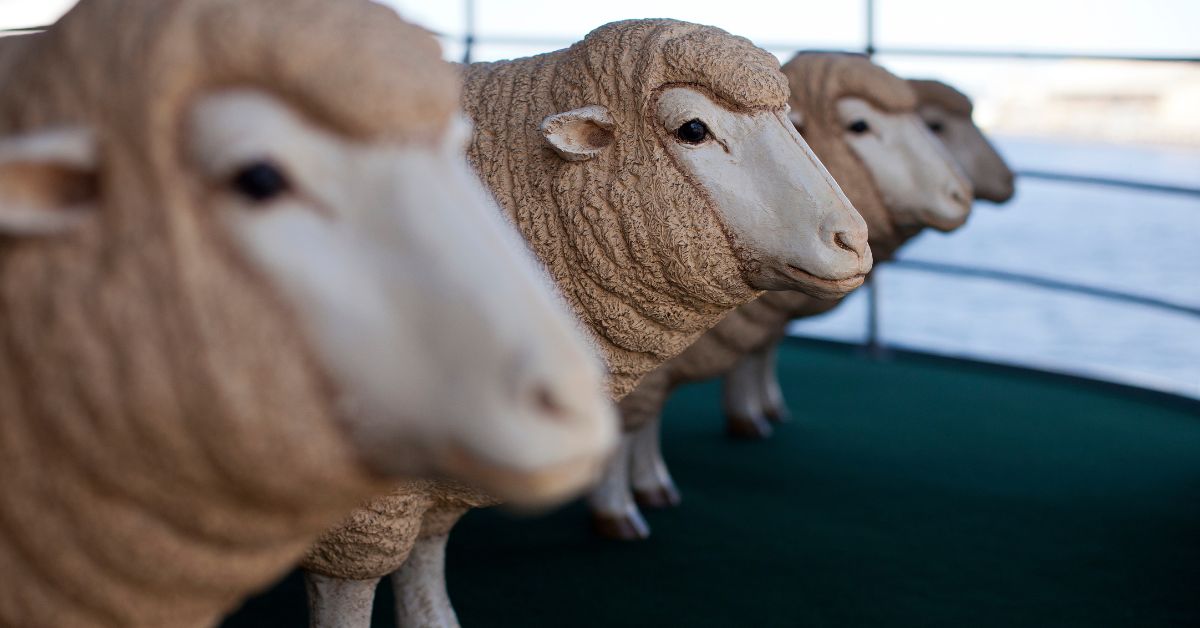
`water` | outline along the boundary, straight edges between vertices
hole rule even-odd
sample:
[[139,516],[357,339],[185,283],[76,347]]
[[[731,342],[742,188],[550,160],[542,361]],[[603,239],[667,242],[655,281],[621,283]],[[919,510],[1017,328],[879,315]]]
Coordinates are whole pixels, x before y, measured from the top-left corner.
[[[1030,366],[1154,388],[1200,398],[1200,318],[1132,304],[983,279],[955,277],[884,266],[876,278],[880,299],[882,341],[894,346]],[[1017,196],[1005,206],[978,204],[968,225],[953,234],[925,233],[901,252],[901,259],[937,261],[1017,272],[1155,297],[1200,308],[1200,198],[1032,180],[1018,180]],[[999,137],[997,144],[1015,170],[1023,168],[1110,176],[1200,187],[1200,149],[1119,146]],[[866,312],[864,295],[858,293],[829,315],[793,324],[793,334],[857,341],[865,337]]]

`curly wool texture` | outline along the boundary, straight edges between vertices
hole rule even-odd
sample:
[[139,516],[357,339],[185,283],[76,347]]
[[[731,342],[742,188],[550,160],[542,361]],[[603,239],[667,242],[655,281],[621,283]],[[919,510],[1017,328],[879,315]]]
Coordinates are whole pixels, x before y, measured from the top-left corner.
[[[620,399],[646,373],[678,353],[731,309],[759,294],[746,285],[736,242],[731,242],[706,192],[675,163],[663,144],[667,136],[654,119],[655,99],[664,86],[687,84],[705,89],[732,108],[747,110],[784,107],[787,97],[786,83],[773,56],[719,29],[669,20],[632,20],[604,25],[568,49],[519,60],[474,64],[465,68],[464,107],[476,125],[467,157],[552,275],[562,293],[598,345],[610,374],[610,393]],[[402,566],[418,537],[442,535],[467,508],[495,505],[495,501],[458,484],[414,482],[368,504],[343,525],[329,531],[307,556],[303,568],[328,576],[355,579],[381,578]],[[566,163],[548,145],[537,128],[547,115],[595,104],[606,106],[616,123],[615,139],[597,159]],[[436,513],[440,526],[427,530],[430,513]]]
[[335,415],[332,387],[311,354],[289,309],[239,255],[206,201],[211,193],[189,175],[181,120],[197,93],[239,84],[270,89],[316,121],[353,136],[423,142],[441,135],[458,105],[457,79],[427,35],[371,3],[310,0],[84,0],[47,32],[6,43],[0,53],[0,136],[62,125],[87,125],[98,136],[99,204],[93,218],[69,235],[46,239],[0,240],[0,518],[0,624],[7,626],[208,626],[243,597],[278,578],[319,534],[367,496],[387,488],[359,462]]
[[[687,84],[705,90],[734,110],[782,109],[787,99],[786,83],[773,56],[742,39],[715,28],[668,20],[642,20],[611,23],[598,29],[568,49],[514,61],[474,64],[465,69],[464,106],[477,128],[467,157],[550,273],[599,348],[610,373],[610,389],[617,399],[627,393],[641,376],[684,349],[700,333],[714,325],[724,313],[756,296],[742,276],[750,261],[724,227],[708,193],[675,162],[663,143],[669,138],[655,118],[656,98],[664,87]],[[537,128],[548,115],[589,105],[606,106],[615,122],[614,139],[595,159],[567,163],[552,151]]]
[[[844,138],[836,107],[841,97],[860,97],[885,112],[913,112],[917,106],[916,95],[906,82],[861,55],[801,52],[782,67],[791,87],[790,106],[803,116],[803,136],[866,221],[871,249],[876,261],[889,260],[898,248],[918,232],[896,226],[876,187],[873,178]],[[790,319],[823,313],[837,306],[840,301],[818,299],[799,292],[772,292],[734,310],[681,354],[658,369],[663,372],[648,377],[619,404],[626,429],[634,430],[657,416],[671,390],[679,384],[720,376],[735,366],[743,356],[763,348],[783,335]]]
[[497,505],[497,501],[473,488],[456,482],[416,480],[403,483],[386,495],[372,499],[336,526],[326,531],[309,550],[301,564],[304,569],[331,577],[359,580],[375,579],[396,571],[405,563],[418,539],[448,534],[461,515],[471,508]]

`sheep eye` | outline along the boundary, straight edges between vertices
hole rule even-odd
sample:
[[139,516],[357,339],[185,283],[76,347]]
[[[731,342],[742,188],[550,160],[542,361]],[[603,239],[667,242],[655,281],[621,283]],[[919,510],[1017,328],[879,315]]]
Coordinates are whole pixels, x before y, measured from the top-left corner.
[[273,199],[289,191],[291,186],[287,178],[279,168],[267,161],[253,163],[238,170],[230,180],[230,186],[237,193],[256,203],[263,203]]
[[708,138],[709,132],[708,127],[701,121],[697,119],[693,119],[681,125],[676,131],[676,135],[680,141],[692,144],[698,144],[703,142]]
[[846,127],[851,132],[857,134],[862,134],[868,132],[870,128],[867,122],[863,120],[856,120]]
[[928,128],[934,133],[940,133],[943,131],[944,127],[943,123],[935,121],[927,124]]

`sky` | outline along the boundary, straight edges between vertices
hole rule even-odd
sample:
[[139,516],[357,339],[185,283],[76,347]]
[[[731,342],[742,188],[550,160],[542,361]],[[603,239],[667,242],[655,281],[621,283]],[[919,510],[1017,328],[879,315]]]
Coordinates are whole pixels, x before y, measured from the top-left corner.
[[0,28],[4,29],[46,25],[56,19],[71,6],[75,5],[75,0],[0,0]]

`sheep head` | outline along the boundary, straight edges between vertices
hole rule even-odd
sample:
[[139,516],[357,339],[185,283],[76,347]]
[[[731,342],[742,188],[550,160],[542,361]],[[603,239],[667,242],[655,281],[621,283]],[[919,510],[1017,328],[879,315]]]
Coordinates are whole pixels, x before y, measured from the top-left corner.
[[905,82],[861,55],[829,53],[799,53],[782,68],[791,83],[792,120],[868,222],[873,249],[890,254],[903,237],[928,226],[947,231],[962,225],[969,215],[971,194],[970,185],[943,146],[934,138],[917,115],[915,95]]
[[[647,248],[673,258],[650,265],[663,271],[666,281],[691,297],[711,295],[714,279],[727,285],[736,279],[715,275],[724,250],[746,284],[752,289],[798,289],[825,296],[839,296],[860,285],[871,264],[864,223],[786,118],[786,86],[774,58],[748,41],[715,28],[668,20],[636,20],[603,25],[565,53],[555,89],[557,107],[541,121],[544,140],[564,162],[560,177],[600,179],[596,171],[616,172],[618,194],[584,199],[584,205],[617,206],[626,216],[641,211],[646,219],[644,239],[664,237],[670,240]],[[716,216],[709,230],[724,235],[719,241],[704,241],[696,225],[707,216]]]
[[962,168],[973,186],[976,198],[1002,204],[1011,199],[1015,190],[1013,172],[972,119],[973,105],[966,96],[951,86],[939,81],[929,80],[908,80],[909,85],[914,89],[919,102],[918,113],[926,125],[943,144]]
[[[426,33],[369,2],[188,0],[84,0],[57,24],[16,51],[26,62],[8,64],[0,112],[0,309],[9,341],[0,359],[29,372],[22,395],[33,401],[4,413],[61,412],[48,422],[70,425],[70,411],[91,415],[103,432],[90,461],[153,476],[180,463],[213,466],[180,472],[208,474],[202,491],[291,491],[297,501],[350,501],[383,476],[445,472],[521,502],[561,498],[591,480],[614,441],[616,428],[597,362],[537,267],[463,164],[460,151],[469,134],[458,115],[459,80]],[[124,432],[100,409],[39,400],[39,395],[63,395],[67,377],[83,399],[120,400]],[[156,435],[131,454],[136,425],[147,421]],[[297,455],[295,477],[278,478],[285,451]],[[358,489],[336,496],[320,494],[332,479]],[[188,444],[186,425],[204,435]]]

